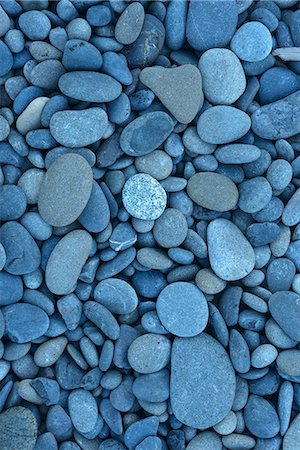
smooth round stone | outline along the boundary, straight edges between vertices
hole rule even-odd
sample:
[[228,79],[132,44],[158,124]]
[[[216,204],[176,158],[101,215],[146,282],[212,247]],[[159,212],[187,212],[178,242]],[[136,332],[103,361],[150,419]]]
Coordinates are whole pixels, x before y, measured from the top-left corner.
[[300,379],[300,351],[295,349],[289,350],[281,351],[278,356],[276,361],[277,365],[277,372],[283,379],[294,382],[299,383]]
[[214,106],[204,111],[200,116],[197,125],[197,130],[200,137],[202,139],[206,142],[212,144],[224,144],[232,142],[239,139],[249,131],[251,124],[250,116],[244,112],[231,106],[222,106]]
[[140,74],[140,79],[143,84],[153,91],[162,103],[176,119],[181,123],[187,124],[192,121],[203,104],[202,80],[200,71],[193,65],[186,64],[175,68],[151,67],[144,68]]
[[225,446],[225,448],[232,450],[249,450],[254,448],[256,441],[251,437],[250,436],[236,433],[231,434],[222,438],[222,442]]
[[110,311],[114,314],[129,314],[137,308],[138,302],[138,298],[136,292],[130,284],[123,280],[115,278],[107,278],[99,283],[95,288],[94,293],[94,299],[106,307]]
[[203,85],[203,91],[208,101],[214,104],[219,104],[230,105],[236,101],[243,93],[246,87],[246,77],[242,66],[236,55],[228,49],[218,48],[213,48],[206,51],[201,57],[198,66],[201,72]]
[[93,175],[91,168],[86,159],[79,155],[71,153],[58,157],[49,168],[44,178],[40,188],[38,200],[38,206],[39,212],[44,220],[49,224],[56,227],[69,225],[77,219],[83,211],[89,200],[92,191]]
[[139,249],[137,253],[137,261],[143,266],[151,269],[160,270],[170,269],[173,265],[173,261],[168,257],[164,251],[160,249],[154,248],[144,247],[146,248]]
[[50,124],[50,129],[51,133],[58,143],[64,146],[73,148],[78,147],[83,147],[91,144],[99,140],[104,134],[107,128],[108,122],[107,114],[100,108],[90,108],[83,110],[74,110],[58,111],[51,117]]
[[232,433],[236,429],[237,423],[237,418],[234,412],[230,411],[228,415],[218,424],[214,426],[214,430],[218,432],[219,434],[224,435],[228,435]]
[[90,392],[83,389],[79,389],[71,392],[68,398],[68,408],[71,420],[74,426],[79,433],[88,433],[92,431],[96,425],[98,417],[98,406],[96,401],[94,397]]
[[206,294],[211,294],[213,295],[221,292],[225,289],[226,285],[226,282],[225,282],[215,275],[212,270],[208,269],[201,269],[197,274],[195,279],[196,283],[200,290],[204,292]]
[[273,293],[280,291],[288,291],[291,287],[295,276],[296,270],[294,263],[290,260],[286,258],[277,258],[272,261],[269,265],[267,269],[267,281],[268,289]]
[[241,60],[249,62],[255,62],[260,61],[267,57],[270,53],[272,49],[272,37],[270,32],[266,26],[259,22],[253,21],[244,24],[236,31],[231,41],[231,49]]
[[300,424],[300,414],[298,414],[294,419],[290,426],[289,427],[284,437],[283,441],[283,445],[282,449],[285,450],[292,450],[296,449],[299,442]]
[[202,449],[209,450],[222,450],[223,448],[221,438],[218,434],[213,431],[203,431],[196,435],[188,444],[186,448],[186,450],[198,450],[204,448]]
[[6,262],[6,255],[5,250],[2,244],[0,242],[0,270],[1,272],[4,267]]
[[218,147],[214,154],[217,159],[220,163],[227,164],[241,164],[250,163],[257,160],[261,155],[261,150],[257,146],[248,144],[230,144],[224,146]]
[[273,318],[287,335],[292,339],[300,343],[300,306],[299,295],[293,292],[285,291],[281,291],[273,294],[270,298],[268,303],[270,312]]
[[27,201],[27,203],[32,205],[37,203],[40,186],[45,175],[45,171],[35,168],[25,171],[21,176],[18,181],[18,186],[22,189],[25,194]]
[[155,150],[149,154],[139,157],[135,159],[135,166],[138,172],[149,174],[157,180],[161,180],[167,178],[171,174],[173,167],[173,162],[171,157],[165,152],[161,150]]
[[[8,273],[1,269],[0,274],[0,305],[7,305],[11,304],[16,303],[23,297],[23,285],[21,277],[14,275]],[[4,262],[2,259],[2,265],[6,260],[6,256]],[[2,248],[3,249],[2,243],[0,244]]]
[[238,191],[234,183],[226,176],[213,172],[201,172],[194,175],[189,179],[187,187],[187,193],[192,200],[199,205],[210,210],[223,212],[231,210],[236,207],[238,200]]
[[18,23],[20,27],[23,32],[29,39],[34,40],[40,40],[42,41],[46,39],[50,31],[51,27],[51,23],[47,15],[40,11],[35,10],[33,11],[28,11],[23,13],[19,18]]
[[260,78],[260,86],[258,94],[259,96],[261,106],[262,105],[274,102],[283,98],[295,92],[299,89],[299,83],[298,78],[296,74],[290,70],[284,67],[273,67],[262,74]]
[[2,77],[6,75],[11,69],[13,65],[13,56],[10,50],[6,44],[1,40],[0,41],[0,56],[1,64],[0,73],[0,77]]
[[222,279],[226,281],[234,281],[243,278],[253,270],[255,263],[255,255],[253,249],[248,241],[239,228],[227,219],[216,219],[211,221],[207,229],[207,234],[208,254],[211,266],[214,272]]
[[48,103],[49,99],[48,97],[38,97],[31,101],[25,109],[19,116],[16,122],[16,127],[19,132],[24,135],[28,132],[36,129],[41,128],[41,115],[44,108],[47,103]]
[[1,141],[5,140],[8,136],[10,132],[10,126],[7,120],[1,114],[0,117],[0,141]]
[[39,367],[49,367],[56,363],[56,362],[60,357],[63,353],[67,345],[68,341],[65,336],[58,336],[58,337],[48,340],[40,345],[36,350],[34,354],[34,360],[35,364]]
[[174,126],[173,120],[167,113],[159,111],[146,113],[135,119],[123,129],[120,138],[120,144],[121,148],[127,155],[136,157],[146,155],[159,147],[167,138],[173,130]]
[[283,190],[287,187],[291,180],[293,175],[293,171],[292,167],[290,163],[284,159],[277,159],[271,163],[268,169],[267,174],[267,178],[273,189],[279,190]]
[[273,345],[269,344],[262,344],[254,350],[251,356],[251,365],[256,368],[261,368],[269,366],[272,362],[274,362],[278,355],[278,351],[277,350]]
[[[93,182],[91,194],[87,203],[85,207],[82,212],[78,218],[78,220],[85,229],[90,232],[97,233],[101,232],[108,226],[110,217],[110,212],[108,203],[106,198],[101,188],[98,183],[94,180]],[[101,214],[98,213],[101,211]],[[84,181],[87,182],[87,180]]]
[[122,193],[122,200],[125,208],[130,215],[138,219],[147,220],[154,220],[161,216],[166,207],[167,201],[167,196],[165,191],[157,180],[155,180],[152,176],[145,174],[137,174],[129,178],[125,184]]
[[189,338],[176,338],[173,343],[171,361],[171,375],[170,396],[172,409],[175,416],[178,420],[186,425],[196,428],[205,429],[215,425],[225,418],[231,409],[235,394],[236,384],[234,370],[227,354],[223,347],[213,338],[205,333],[202,333],[197,336]]
[[62,93],[72,98],[83,101],[92,102],[110,102],[116,99],[122,93],[122,87],[120,83],[110,76],[102,73],[87,71],[74,71],[62,75],[59,80],[59,87]]
[[284,225],[288,226],[292,226],[297,225],[300,221],[300,215],[299,211],[300,203],[300,189],[298,189],[292,196],[289,200],[284,209],[282,216],[282,221]]
[[24,213],[26,209],[27,204],[26,197],[22,189],[14,185],[2,185],[0,188],[0,220],[2,221],[15,220],[20,218]]
[[279,431],[280,426],[278,417],[275,409],[272,404],[263,398],[256,395],[251,395],[249,398],[244,410],[244,415],[245,423],[249,431],[255,436],[261,438],[271,438],[277,435]]
[[122,44],[127,45],[131,44],[136,41],[141,32],[144,23],[145,13],[144,8],[142,4],[137,2],[132,2],[134,3],[128,5],[126,9],[123,11],[116,24],[114,32],[115,34],[115,39]]
[[280,235],[280,229],[278,225],[274,223],[264,222],[266,223],[255,223],[251,225],[247,228],[246,233],[248,239],[252,246],[257,247],[263,246],[275,241]]
[[67,71],[86,70],[84,71],[92,70],[99,71],[102,65],[102,56],[99,50],[95,46],[90,43],[80,39],[72,39],[67,41],[63,48],[63,53],[62,64]]
[[182,244],[186,237],[187,236],[188,228],[187,222],[185,216],[179,210],[172,208],[167,208],[163,213],[156,221],[153,230],[153,235],[157,243],[161,246],[165,248],[169,248],[176,247]]
[[162,324],[168,331],[176,336],[183,337],[192,337],[202,332],[206,327],[208,320],[208,308],[206,299],[202,292],[197,287],[191,283],[185,282],[176,282],[170,284],[162,290],[158,297],[156,304],[156,308],[158,316]]
[[16,450],[20,449],[25,450],[32,450],[35,446],[38,429],[38,424],[35,416],[31,410],[18,405],[17,407],[13,407],[6,410],[0,415],[0,423],[1,445],[2,450]]
[[136,371],[143,374],[148,374],[160,371],[162,369],[170,362],[171,342],[166,336],[157,334],[148,334],[144,334],[133,341],[128,350],[128,360],[131,367]]
[[54,248],[47,262],[45,277],[48,289],[53,293],[57,295],[66,295],[74,291],[76,287],[76,284],[82,269],[90,253],[92,245],[92,238],[88,232],[81,230],[76,230],[69,233],[62,238]]
[[5,331],[12,342],[21,343],[29,342],[43,336],[46,332],[49,326],[49,319],[46,313],[40,308],[30,304],[18,303],[7,306],[3,308],[3,312],[5,323]]
[[25,227],[15,221],[5,222],[0,229],[0,240],[5,250],[6,256],[5,270],[9,273],[15,275],[22,275],[33,272],[39,267],[41,260],[41,254],[39,248],[34,240]]
[[252,214],[262,210],[271,200],[272,196],[272,190],[271,186],[267,180],[263,177],[256,177],[249,180],[244,181],[240,184],[239,189],[239,201],[238,205],[241,210],[247,213],[251,213]]
[[188,43],[196,50],[204,51],[211,48],[218,47],[226,47],[230,41],[237,27],[238,15],[238,9],[235,1],[230,0],[222,1],[221,3],[217,1],[204,1],[189,2],[189,7],[186,28],[186,35]]

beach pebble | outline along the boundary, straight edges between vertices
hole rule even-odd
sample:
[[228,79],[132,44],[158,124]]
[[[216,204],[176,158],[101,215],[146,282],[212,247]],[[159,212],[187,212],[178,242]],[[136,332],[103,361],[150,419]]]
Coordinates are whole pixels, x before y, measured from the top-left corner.
[[167,248],[176,247],[183,243],[187,236],[188,227],[186,219],[184,215],[180,211],[173,208],[167,208],[160,216],[156,221],[153,230],[153,235],[157,243],[162,247]]
[[170,340],[165,336],[157,334],[144,334],[133,341],[128,350],[128,360],[131,367],[136,371],[143,374],[148,374],[160,371],[162,369],[167,365],[170,359],[171,345]]
[[69,71],[83,70],[87,71],[89,70],[93,70],[97,71],[101,68],[103,59],[101,54],[99,50],[91,43],[81,39],[69,39],[62,48],[63,52],[62,63],[65,69]]
[[0,187],[0,220],[2,221],[15,220],[20,218],[24,213],[26,209],[27,204],[26,197],[22,189],[14,185],[4,185]]
[[222,146],[217,149],[214,154],[218,161],[224,164],[241,164],[250,163],[256,161],[261,155],[261,151],[258,147],[254,145],[244,144],[231,144]]
[[299,321],[299,297],[297,293],[286,291],[281,292],[277,292],[272,295],[269,300],[269,307],[271,315],[278,324],[282,329],[290,338],[300,342]]
[[278,417],[275,408],[268,401],[261,397],[256,395],[251,395],[249,398],[245,407],[244,414],[245,423],[249,431],[255,436],[261,438],[271,438],[277,435],[280,426]]
[[258,92],[260,100],[260,104],[262,105],[274,102],[283,98],[295,92],[299,89],[299,82],[297,77],[295,73],[288,69],[283,67],[272,67],[272,68],[263,73],[263,74],[260,78],[260,87]]
[[114,314],[128,314],[135,310],[138,304],[138,298],[136,293],[132,286],[131,286],[125,281],[120,279],[114,278],[107,278],[99,283],[95,288],[94,293],[94,299],[98,302],[105,306],[108,310]]
[[96,425],[98,417],[98,407],[95,399],[91,393],[83,389],[81,389],[72,391],[68,398],[68,408],[72,422],[75,428],[81,433],[87,433],[91,432]]
[[127,7],[122,13],[117,22],[115,28],[115,36],[117,40],[122,44],[126,45],[131,44],[136,41],[142,30],[143,25],[145,16],[145,12],[142,3],[135,2],[127,6]]
[[239,206],[241,210],[247,213],[256,213],[260,211],[267,206],[270,201],[272,197],[272,190],[271,186],[267,180],[263,177],[255,177],[253,178],[242,182],[239,187]]
[[36,306],[28,304],[19,303],[7,306],[3,309],[3,313],[5,322],[6,332],[10,340],[17,343],[26,343],[43,336],[49,326],[49,319],[46,313],[40,308]]
[[266,26],[259,22],[253,21],[244,24],[236,31],[231,41],[230,45],[231,49],[241,60],[249,62],[255,62],[260,61],[267,57],[270,53],[272,49],[272,37],[270,32]]
[[36,442],[38,429],[38,424],[35,416],[31,410],[22,406],[14,406],[16,407],[9,408],[0,414],[0,432],[2,437],[1,444],[3,450],[16,450],[20,448],[24,450],[32,450],[34,447]]
[[283,444],[283,450],[293,450],[298,444],[298,440],[300,428],[300,414],[298,414],[294,419],[287,431],[284,437]]
[[29,131],[41,128],[41,115],[43,110],[49,99],[48,97],[37,97],[31,102],[29,104],[25,109],[19,116],[16,122],[16,127],[19,132],[24,135]]

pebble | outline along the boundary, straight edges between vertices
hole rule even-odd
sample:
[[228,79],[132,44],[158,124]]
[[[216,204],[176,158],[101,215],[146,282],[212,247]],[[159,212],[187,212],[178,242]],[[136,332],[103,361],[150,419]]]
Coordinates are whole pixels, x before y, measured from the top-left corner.
[[246,88],[246,79],[242,65],[236,55],[231,50],[220,48],[213,48],[204,52],[199,61],[199,68],[201,72],[203,84],[203,91],[206,97],[211,103],[219,105],[230,105],[240,98]]
[[138,444],[139,444],[146,438],[150,436],[154,436],[157,434],[159,423],[159,419],[155,416],[151,416],[144,419],[136,421],[128,427],[124,434],[124,442],[129,450],[134,450]]
[[271,201],[272,195],[272,190],[271,186],[267,180],[263,177],[256,177],[244,181],[240,184],[239,189],[239,206],[241,210],[247,213],[256,213],[260,211],[267,206],[267,204]]
[[68,408],[72,422],[77,431],[81,433],[88,433],[92,431],[96,425],[98,417],[98,406],[95,399],[91,393],[83,389],[79,389],[71,392],[68,398]]
[[276,361],[277,365],[277,371],[280,376],[284,379],[298,383],[300,379],[300,355],[299,350],[290,350],[281,351]]
[[173,121],[169,115],[164,112],[156,111],[147,113],[135,119],[123,129],[120,138],[120,145],[123,152],[130,156],[134,156],[136,157],[146,155],[159,147],[167,138],[173,130],[174,126]]
[[1,63],[0,76],[2,77],[6,75],[11,69],[13,65],[13,56],[7,45],[1,40],[0,41],[0,53]]
[[300,428],[300,414],[298,414],[294,419],[287,431],[284,437],[283,442],[283,450],[293,450],[298,445],[298,441]]
[[204,100],[202,90],[202,80],[200,71],[194,66],[190,64],[186,64],[176,68],[168,68],[158,67],[146,68],[141,71],[140,76],[141,82],[155,93],[162,103],[179,122],[186,124],[190,123],[195,117],[197,113],[202,106]]
[[[101,232],[108,226],[110,217],[110,211],[108,203],[103,191],[97,182],[94,179],[92,187],[91,193],[85,207],[78,218],[78,220],[83,227],[90,232],[97,233]],[[83,181],[87,183],[89,177],[85,177]],[[84,194],[84,189],[81,193],[81,195]],[[80,197],[77,193],[77,199]],[[101,211],[101,214],[98,212]]]
[[205,429],[215,425],[221,421],[229,412],[232,406],[235,393],[235,381],[234,370],[226,353],[222,346],[213,338],[205,333],[202,333],[197,336],[189,338],[176,338],[173,344],[171,360],[171,383],[170,390],[171,404],[175,417],[186,425],[196,428]]
[[184,215],[180,211],[173,208],[167,208],[160,216],[156,221],[153,230],[153,235],[156,241],[161,247],[168,248],[176,247],[183,243],[187,236],[188,227],[186,219]]
[[298,213],[298,205],[300,201],[300,190],[298,189],[292,196],[289,200],[284,209],[282,216],[282,221],[284,225],[288,226],[292,226],[297,225],[300,221],[300,217]]
[[104,134],[108,124],[107,114],[100,108],[90,108],[85,110],[73,111],[69,110],[56,112],[51,118],[50,123],[50,131],[53,136],[61,145],[72,148],[81,147],[92,144],[100,139]]
[[214,106],[205,110],[200,116],[197,125],[197,131],[201,139],[210,144],[224,144],[232,142],[239,139],[249,131],[251,124],[250,118],[246,113],[231,106],[219,105],[221,106]]
[[176,336],[183,337],[190,337],[195,336],[204,330],[208,321],[208,308],[206,299],[200,289],[199,289],[191,283],[183,282],[176,282],[170,284],[160,292],[156,305],[157,314],[162,324],[168,331]]
[[162,369],[170,362],[171,342],[166,336],[149,333],[139,337],[133,341],[128,350],[128,360],[131,367],[136,371],[143,374],[148,374],[160,371]]
[[214,154],[218,161],[224,164],[241,164],[250,163],[256,161],[261,155],[261,151],[258,147],[254,145],[244,144],[231,144],[222,146],[217,149]]
[[210,210],[223,212],[224,211],[228,211],[236,207],[238,200],[238,191],[234,183],[226,176],[212,172],[202,172],[194,175],[188,180],[187,190],[189,197],[196,203],[201,206]]
[[147,220],[154,220],[161,216],[166,207],[167,201],[166,193],[158,181],[151,176],[143,173],[134,175],[127,180],[122,191],[122,200],[125,208],[130,215],[138,219]]
[[253,249],[248,241],[239,229],[231,222],[225,219],[214,219],[209,225],[207,231],[208,254],[211,266],[214,272],[222,279],[226,281],[232,281],[240,279],[247,275],[253,270],[255,263],[255,255]]
[[[260,79],[260,87],[258,92],[260,100],[260,104],[262,105],[274,102],[278,100],[282,99],[295,92],[299,89],[299,82],[297,77],[295,73],[288,69],[281,67],[274,67],[264,72]],[[276,86],[276,89],[273,87]]]
[[5,322],[5,329],[10,341],[18,343],[26,343],[43,336],[49,327],[49,319],[46,313],[40,307],[28,304],[19,303],[6,306],[3,310],[3,314]]
[[127,45],[131,44],[135,42],[139,36],[142,30],[145,16],[145,12],[142,4],[137,2],[133,2],[135,3],[128,5],[126,9],[122,13],[117,22],[115,28],[115,36],[118,42],[122,44]]
[[91,43],[85,41],[81,39],[69,39],[62,48],[63,52],[62,63],[65,69],[69,71],[83,70],[87,71],[89,70],[93,70],[97,71],[101,69],[103,59],[101,54],[99,50]]
[[109,339],[115,340],[119,338],[120,332],[120,328],[118,323],[114,317],[108,309],[102,305],[96,302],[89,301],[84,304],[84,313],[88,319],[90,319]]
[[98,302],[105,306],[111,313],[116,314],[128,314],[134,311],[138,304],[138,298],[136,293],[134,289],[125,281],[120,279],[114,278],[108,278],[102,281],[95,287],[94,294],[94,299]]
[[75,230],[66,235],[57,243],[49,257],[46,267],[46,283],[49,290],[57,295],[65,295],[69,294],[75,290],[77,281],[83,266],[87,259],[91,249],[92,241],[90,234],[83,230]]
[[0,187],[0,220],[3,221],[16,220],[20,218],[24,213],[26,209],[27,205],[26,197],[22,189],[14,185],[4,185]]
[[290,338],[300,342],[299,321],[299,297],[297,293],[286,291],[281,292],[277,292],[272,295],[269,300],[269,307],[271,315],[278,324],[282,329]]
[[235,33],[231,41],[231,49],[241,60],[249,62],[255,62],[260,61],[267,57],[270,53],[272,49],[272,37],[270,32],[266,26],[259,22],[253,21],[242,25]]
[[173,168],[173,162],[170,156],[165,152],[161,150],[156,150],[147,155],[141,156],[136,158],[135,162],[135,166],[139,173],[145,173],[150,175],[159,181],[164,179],[168,177],[171,173]]
[[24,450],[32,450],[34,447],[36,442],[38,429],[38,424],[35,416],[31,410],[22,406],[14,406],[1,413],[0,420],[1,446],[3,450],[16,450],[20,448]]
[[255,436],[261,438],[271,438],[277,435],[279,431],[280,426],[278,417],[275,408],[268,401],[263,398],[256,395],[251,395],[249,398],[245,407],[244,414],[245,423],[249,431]]
[[19,132],[24,135],[30,131],[37,129],[41,127],[41,115],[43,110],[49,99],[48,97],[37,97],[29,103],[29,104],[25,109],[19,116],[16,122],[16,127]]

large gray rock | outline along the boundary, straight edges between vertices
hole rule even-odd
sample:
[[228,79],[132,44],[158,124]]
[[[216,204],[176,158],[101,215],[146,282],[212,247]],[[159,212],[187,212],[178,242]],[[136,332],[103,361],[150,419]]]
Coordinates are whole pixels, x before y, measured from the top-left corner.
[[234,370],[226,352],[219,342],[205,333],[202,333],[197,336],[189,338],[176,338],[173,344],[171,360],[171,379],[170,394],[172,410],[176,418],[186,425],[196,428],[205,429],[212,427],[221,421],[230,411],[234,400],[236,384]]
[[38,425],[35,416],[29,409],[19,406],[17,407],[13,407],[8,409],[0,415],[0,428],[1,450],[32,450],[36,444]]

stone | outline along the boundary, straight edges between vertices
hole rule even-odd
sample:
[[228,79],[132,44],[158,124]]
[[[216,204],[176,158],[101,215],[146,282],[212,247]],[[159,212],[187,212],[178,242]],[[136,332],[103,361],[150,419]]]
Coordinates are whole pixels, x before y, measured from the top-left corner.
[[69,225],[75,221],[81,214],[84,210],[89,200],[92,191],[93,175],[91,168],[86,159],[79,155],[70,153],[58,157],[49,168],[41,184],[38,199],[38,206],[39,212],[44,220],[49,224],[56,227]]
[[234,281],[243,278],[253,270],[255,263],[255,255],[252,247],[246,238],[236,225],[226,219],[219,218],[210,222],[207,229],[207,234],[208,254],[211,266],[214,272],[222,279],[226,281]]
[[174,125],[172,118],[166,113],[161,111],[156,111],[154,112],[146,113],[130,122],[123,130],[120,137],[120,144],[121,148],[127,155],[136,157],[145,155],[157,149],[167,138],[171,133],[173,131]]
[[25,194],[28,204],[32,205],[37,203],[40,186],[45,175],[44,171],[36,168],[32,168],[24,172],[21,176],[18,181],[18,186],[22,189]]
[[220,146],[214,153],[215,156],[220,163],[227,164],[241,164],[250,163],[257,160],[261,155],[261,151],[258,146],[247,144],[228,144],[230,145]]
[[47,103],[48,103],[49,99],[48,97],[37,97],[31,102],[29,104],[25,109],[19,116],[16,121],[16,127],[19,132],[24,135],[30,131],[41,128],[41,115],[44,108]]
[[26,197],[22,189],[14,185],[8,185],[4,185],[0,186],[0,220],[3,221],[15,220],[20,218],[24,213],[26,209],[27,205]]
[[283,441],[283,445],[282,449],[285,450],[293,450],[298,447],[297,446],[299,441],[300,425],[300,414],[298,414],[294,419],[290,426],[289,427],[284,437]]
[[148,333],[150,334],[144,334],[133,341],[128,350],[128,360],[131,367],[136,371],[143,374],[148,374],[160,371],[162,369],[169,363],[171,351],[171,342],[166,336],[162,335]]
[[236,31],[231,41],[230,45],[231,49],[241,60],[249,62],[254,62],[261,61],[267,57],[270,53],[272,49],[272,36],[270,32],[266,26],[261,23],[256,21],[252,21],[244,24]]
[[13,65],[13,56],[10,50],[6,44],[1,40],[0,41],[0,58],[1,62],[0,77],[5,76],[11,69]]
[[161,150],[156,150],[146,155],[135,158],[135,166],[139,173],[145,173],[150,175],[159,181],[164,179],[168,177],[171,173],[173,168],[173,162],[171,157],[165,152]]
[[168,369],[164,369],[157,372],[143,375],[141,375],[135,379],[132,385],[132,392],[136,398],[140,401],[148,401],[154,403],[162,402],[168,400],[170,393],[170,374]]
[[134,450],[138,444],[139,444],[146,438],[150,436],[156,436],[158,430],[159,422],[159,418],[155,416],[151,416],[144,419],[136,421],[129,426],[126,430],[124,434],[124,442],[126,446],[129,450]]
[[250,117],[244,112],[231,106],[220,105],[211,107],[204,111],[200,116],[197,125],[197,130],[200,137],[202,139],[206,142],[212,144],[224,144],[232,142],[239,139],[249,131],[251,124]]
[[238,11],[236,2],[230,0],[226,0],[221,3],[217,1],[194,1],[190,2],[188,12],[186,28],[186,35],[188,43],[196,50],[204,51],[211,48],[218,47],[226,47],[230,41],[236,29],[238,20]]
[[197,274],[195,278],[196,283],[199,289],[206,294],[211,294],[213,295],[221,292],[225,289],[226,285],[226,282],[215,275],[213,271],[210,269],[201,269]]
[[236,207],[238,200],[238,191],[234,183],[226,176],[212,172],[201,172],[194,175],[188,180],[187,191],[190,198],[199,205],[210,210],[223,212],[224,211],[228,211]]
[[156,308],[159,319],[164,327],[171,333],[180,337],[190,337],[195,336],[204,330],[208,321],[208,307],[206,299],[201,290],[191,283],[185,282],[176,282],[170,284],[161,291],[156,302]]
[[299,90],[292,94],[291,94],[284,98],[260,107],[252,115],[252,129],[255,134],[264,139],[276,140],[288,138],[297,134],[300,132],[300,124],[299,120],[300,116],[300,110],[298,107],[300,99],[300,92]]
[[170,396],[172,409],[176,418],[186,425],[203,430],[215,425],[225,418],[231,409],[235,394],[236,384],[234,370],[227,354],[223,347],[213,338],[205,333],[202,333],[197,336],[186,338],[176,338],[172,345],[171,368],[171,375]]
[[119,325],[117,321],[110,311],[104,306],[97,302],[89,301],[84,304],[84,313],[86,317],[90,320],[109,338],[113,340],[118,340],[120,333],[120,329]]
[[9,408],[0,415],[0,424],[1,446],[2,450],[18,450],[22,447],[22,450],[32,450],[36,443],[38,427],[37,421],[34,415],[30,409],[20,406]]
[[300,203],[300,189],[296,189],[298,190],[294,193],[285,206],[282,216],[282,221],[284,225],[288,226],[292,226],[297,225],[300,221],[299,207]]
[[63,54],[62,63],[65,69],[68,71],[84,70],[87,71],[92,70],[99,71],[102,65],[102,56],[99,50],[93,45],[91,43],[81,39],[70,39],[65,43],[63,50]]
[[98,302],[105,306],[111,313],[116,314],[129,314],[135,310],[138,305],[138,298],[136,293],[132,286],[127,282],[123,280],[115,278],[107,278],[99,283],[95,288],[94,293],[94,299]]
[[157,180],[156,180],[151,176],[147,174],[137,174],[129,178],[126,182],[122,191],[122,200],[125,208],[130,215],[138,219],[147,220],[154,220],[161,216],[166,207],[167,201],[167,196],[165,191]]
[[128,5],[119,17],[114,29],[115,37],[119,43],[126,45],[131,44],[135,42],[139,36],[142,30],[144,22],[145,14],[144,8],[142,4],[137,2]]
[[262,344],[253,351],[251,357],[251,365],[256,368],[261,368],[266,367],[273,363],[276,359],[278,355],[278,351],[277,350],[273,345],[269,344]]
[[182,123],[187,124],[192,121],[203,104],[204,99],[202,91],[202,80],[200,71],[194,66],[190,64],[186,64],[175,68],[152,67],[148,67],[142,70],[140,74],[140,79],[143,84],[153,91],[162,103],[177,120]]
[[249,226],[246,231],[246,236],[250,243],[254,247],[258,247],[263,246],[275,241],[280,235],[280,229],[278,225],[274,223],[270,222],[266,222],[264,223],[255,223]]
[[249,431],[255,436],[261,438],[271,438],[277,435],[279,431],[280,426],[278,417],[275,409],[273,405],[263,398],[256,395],[250,395],[244,410],[244,415],[245,423]]
[[3,312],[6,328],[6,332],[10,340],[17,343],[25,343],[37,339],[45,334],[49,326],[49,319],[46,313],[40,308],[30,304],[16,303],[3,308]]
[[51,133],[58,143],[64,146],[74,148],[89,145],[99,140],[105,133],[108,123],[107,115],[102,108],[91,108],[83,110],[74,110],[58,111],[51,117],[50,124],[50,129]]
[[260,87],[258,93],[261,105],[263,105],[274,102],[278,100],[282,99],[295,92],[299,89],[299,82],[296,74],[290,70],[284,67],[273,67],[262,74],[260,78]]
[[214,104],[218,104],[231,105],[242,95],[246,88],[246,77],[241,63],[235,54],[231,50],[220,48],[213,48],[208,50],[201,56],[198,66],[201,72],[203,85],[203,91],[208,101]]
[[131,224],[126,222],[124,223],[120,223],[114,228],[109,240],[110,247],[115,251],[118,252],[122,251],[131,247],[136,243],[137,239],[137,234]]
[[247,213],[256,213],[260,211],[265,208],[272,198],[272,190],[271,186],[267,180],[263,177],[259,176],[243,181],[239,186],[239,201],[238,205],[241,210]]
[[40,345],[36,350],[34,354],[34,360],[35,364],[39,367],[49,367],[55,364],[60,357],[64,351],[66,347],[68,342],[66,336],[59,336],[52,339],[50,339]]
[[88,258],[92,245],[92,239],[89,233],[83,230],[75,230],[66,235],[57,243],[49,257],[46,267],[45,277],[47,286],[50,291],[57,295],[65,295],[69,294],[75,290],[77,281],[83,266]]
[[290,338],[296,340],[294,341],[300,342],[300,308],[299,295],[293,292],[285,291],[274,293],[270,298],[268,303],[270,312],[273,318],[278,324],[281,328]]
[[78,432],[83,433],[88,433],[92,431],[96,425],[98,417],[98,406],[96,401],[92,393],[83,389],[79,389],[71,392],[68,398],[68,408],[71,420],[74,426]]
[[0,274],[0,305],[7,305],[11,304],[16,303],[23,297],[23,285],[21,277],[14,275],[8,273],[1,269]]
[[292,179],[293,173],[292,167],[290,163],[284,159],[277,159],[271,163],[267,171],[267,178],[273,189],[282,190],[286,188]]
[[183,213],[178,210],[174,208],[167,208],[162,214],[156,221],[153,230],[153,235],[157,243],[162,247],[167,248],[176,247],[183,243],[187,236],[188,228],[187,222],[185,217]]
[[0,116],[0,141],[1,141],[5,140],[8,136],[10,132],[10,126],[8,122],[5,118],[6,117]]
[[1,272],[4,267],[6,262],[6,255],[5,250],[2,244],[0,242],[0,270]]
[[267,277],[266,277],[268,288],[272,293],[276,293],[278,291],[288,291],[291,287],[296,273],[296,269],[294,263],[290,259],[284,258],[276,258],[270,263],[267,269]]
[[94,179],[92,189],[89,199],[84,209],[78,218],[78,220],[83,227],[89,232],[98,233],[104,230],[107,226],[109,224],[110,214],[109,206],[106,198],[101,188],[98,183]]
[[37,10],[27,11],[20,15],[18,22],[20,28],[25,35],[31,40],[40,40],[42,41],[46,39],[50,31],[51,27],[51,23],[47,15],[42,12]]
[[110,76],[102,73],[87,71],[75,71],[66,73],[59,78],[59,87],[62,93],[67,96],[75,99],[83,101],[100,103],[105,102],[110,102],[116,99],[121,94],[122,88],[120,83]]
[[222,445],[222,441],[219,435],[213,431],[203,431],[196,435],[188,444],[186,448],[186,450],[197,450],[202,447],[203,449],[212,450],[221,450],[223,449]]
[[32,85],[42,88],[46,89],[57,90],[59,78],[66,72],[60,61],[56,59],[50,59],[41,62],[36,65],[32,69],[30,73],[30,81]]
[[228,449],[237,450],[237,449],[241,450],[245,450],[252,449],[256,445],[256,441],[250,436],[242,434],[234,433],[231,434],[222,438],[222,442]]

